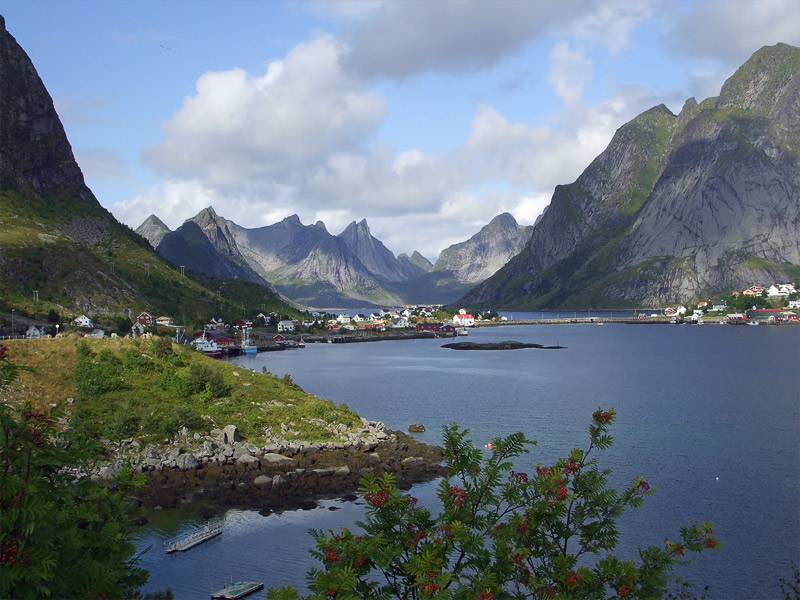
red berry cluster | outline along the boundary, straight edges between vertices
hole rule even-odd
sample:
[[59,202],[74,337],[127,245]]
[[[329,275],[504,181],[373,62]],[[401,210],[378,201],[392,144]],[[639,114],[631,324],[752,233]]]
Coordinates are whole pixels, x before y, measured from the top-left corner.
[[382,489],[377,492],[368,492],[364,497],[366,501],[374,507],[377,508],[383,507],[388,501],[390,496],[390,493],[388,489]]
[[528,521],[524,520],[517,524],[517,525],[515,529],[517,534],[525,534],[528,530],[530,525]]
[[608,422],[611,420],[611,414],[607,411],[595,411],[592,416],[595,421],[599,421]]
[[438,574],[434,572],[428,572],[427,576],[430,581],[423,583],[420,587],[420,591],[424,594],[433,594],[439,590],[439,586],[434,580]]
[[354,561],[354,565],[359,568],[364,566],[367,562],[366,556],[362,555],[357,557]]
[[11,566],[18,564],[21,566],[27,566],[30,562],[30,556],[27,548],[23,548],[21,553],[19,553],[16,536],[11,536],[8,541],[0,542],[0,565],[5,566]]
[[577,471],[581,468],[581,464],[575,459],[570,457],[566,459],[566,463],[564,469],[564,474],[569,475],[576,471]]
[[5,345],[0,344],[0,360],[5,360],[8,349]]
[[327,546],[325,554],[325,558],[328,562],[332,563],[336,563],[340,561],[340,556],[339,552],[335,551],[331,546]]
[[523,472],[516,472],[512,470],[509,479],[512,481],[517,481],[521,483],[528,483],[528,477],[527,473]]
[[629,595],[631,591],[631,586],[633,586],[634,580],[633,576],[628,575],[627,578],[627,584],[620,583],[617,589],[617,596],[623,598]]
[[648,491],[650,488],[650,486],[648,482],[644,480],[641,480],[639,484],[640,488],[641,488],[645,491]]
[[436,532],[436,536],[433,541],[436,543],[442,543],[443,541],[447,541],[453,538],[454,536],[452,533],[452,525],[449,524],[445,526],[441,526],[437,527]]
[[556,498],[559,500],[565,500],[567,497],[568,493],[567,488],[563,486],[559,486],[556,491]]
[[459,507],[463,506],[466,499],[466,493],[464,489],[453,486],[451,486],[449,492],[452,500],[455,505]]
[[583,581],[582,577],[578,575],[573,571],[568,571],[565,581],[565,586],[568,588],[574,587],[580,585]]
[[492,593],[488,591],[483,591],[476,596],[475,600],[495,600],[495,595]]
[[418,499],[419,498],[408,495],[406,496],[409,506],[414,506],[418,503]]
[[335,598],[337,594],[337,592],[336,588],[330,587],[327,592],[326,595],[327,598]]

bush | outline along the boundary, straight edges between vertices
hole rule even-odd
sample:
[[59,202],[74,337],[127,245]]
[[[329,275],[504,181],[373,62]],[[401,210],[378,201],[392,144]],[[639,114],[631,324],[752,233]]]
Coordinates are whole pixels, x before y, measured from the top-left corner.
[[[608,431],[615,417],[614,411],[596,411],[589,429],[590,442],[586,450],[576,449],[550,467],[536,464],[536,474],[513,471],[513,462],[532,444],[521,432],[493,440],[491,455],[482,461],[482,452],[454,424],[443,431],[448,474],[439,485],[438,496],[443,508],[438,517],[399,490],[391,473],[378,478],[369,473],[361,481],[361,492],[368,505],[366,521],[358,524],[365,532],[358,536],[344,528],[341,533],[313,532],[318,542],[312,554],[322,563],[322,569],[312,569],[307,576],[312,599],[377,598],[461,598],[465,599],[526,598],[547,599],[664,598],[673,568],[684,561],[685,553],[720,548],[720,544],[712,535],[711,522],[684,527],[678,540],[640,550],[638,563],[611,555],[618,542],[617,521],[625,509],[638,507],[655,490],[639,475],[621,492],[607,486],[609,471],[600,469],[594,454],[612,445]],[[269,600],[298,598],[297,590],[287,587],[268,591]]]
[[[62,413],[58,407],[46,415],[28,407],[17,411],[4,402],[0,404],[0,480],[0,598],[123,598],[127,590],[139,587],[147,581],[147,572],[139,568],[125,494],[128,489],[143,485],[143,476],[133,476],[127,468],[117,477],[115,490],[101,486],[87,475],[90,454],[71,433],[57,431],[55,424]],[[0,391],[15,379],[21,368],[8,362],[5,348],[0,345]]]

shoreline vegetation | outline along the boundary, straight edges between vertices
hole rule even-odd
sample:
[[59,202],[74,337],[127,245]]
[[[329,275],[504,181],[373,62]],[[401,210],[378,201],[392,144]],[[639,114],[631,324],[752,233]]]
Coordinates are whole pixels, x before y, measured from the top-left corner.
[[92,478],[112,482],[127,464],[147,478],[145,488],[130,493],[137,506],[146,509],[188,506],[211,512],[233,507],[264,511],[311,507],[316,499],[352,495],[365,473],[393,473],[402,487],[441,476],[442,448],[421,442],[403,432],[387,430],[382,422],[366,421],[346,407],[304,392],[287,376],[252,371],[205,356],[202,352],[172,344],[168,338],[99,340],[61,337],[42,340],[10,340],[4,343],[13,362],[33,368],[4,390],[1,401],[20,410],[27,407],[46,413],[59,406],[64,408],[58,427],[94,441],[98,449],[91,471]]

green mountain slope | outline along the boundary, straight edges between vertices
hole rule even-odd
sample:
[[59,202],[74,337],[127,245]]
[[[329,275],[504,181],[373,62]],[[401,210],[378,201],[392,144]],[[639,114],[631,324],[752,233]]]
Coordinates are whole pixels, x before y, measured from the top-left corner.
[[651,306],[702,298],[759,283],[768,284],[800,278],[800,109],[800,49],[782,44],[760,50],[725,83],[719,96],[698,104],[691,98],[677,117],[663,106],[650,109],[619,129],[610,143],[573,184],[557,187],[548,210],[534,229],[529,246],[491,278],[469,292],[458,304],[509,308]]
[[211,317],[260,310],[267,304],[289,314],[292,309],[279,301],[270,290],[256,285],[244,295],[256,301],[245,307],[241,295],[224,295],[226,287],[215,281],[208,290],[190,273],[182,274],[179,268],[157,255],[148,242],[120,223],[102,207],[85,183],[50,97],[30,60],[0,19],[0,191],[0,312],[9,313],[12,309],[19,315],[41,316],[53,309],[66,319],[84,313],[92,316],[135,315],[145,310],[161,315],[185,316],[186,322],[200,322]]

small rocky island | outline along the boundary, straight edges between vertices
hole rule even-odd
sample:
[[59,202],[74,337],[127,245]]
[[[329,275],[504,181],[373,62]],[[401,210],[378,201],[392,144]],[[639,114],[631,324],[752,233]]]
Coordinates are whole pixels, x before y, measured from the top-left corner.
[[455,342],[442,345],[443,348],[448,348],[456,350],[509,350],[529,348],[544,349],[563,349],[567,347],[558,345],[552,346],[548,346],[532,343],[524,343],[516,341],[508,340],[507,341],[482,343],[472,342]]

